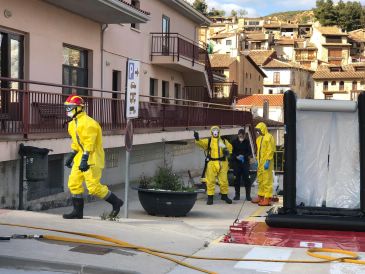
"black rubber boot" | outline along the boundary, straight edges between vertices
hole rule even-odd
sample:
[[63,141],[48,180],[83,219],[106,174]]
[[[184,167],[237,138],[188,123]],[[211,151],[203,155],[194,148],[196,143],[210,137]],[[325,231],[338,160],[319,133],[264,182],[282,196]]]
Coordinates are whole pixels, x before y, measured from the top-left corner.
[[211,195],[208,195],[207,204],[208,205],[212,205],[213,203],[213,197],[215,196]]
[[251,192],[251,186],[247,186],[245,187],[246,193],[246,199],[247,201],[251,201],[252,199],[251,198],[251,194],[250,196]]
[[236,192],[234,197],[233,200],[240,200],[240,193],[238,193]]
[[221,200],[223,200],[228,204],[232,204],[232,200],[229,198],[228,198],[227,194],[222,194],[221,196]]
[[119,214],[121,206],[122,207],[124,203],[121,199],[120,199],[113,193],[112,192],[106,200],[108,202],[113,206],[113,209],[109,216],[112,218],[115,218]]
[[63,218],[66,219],[83,219],[83,213],[84,203],[84,199],[82,198],[72,198],[73,207],[74,207],[72,212],[68,214],[63,214]]

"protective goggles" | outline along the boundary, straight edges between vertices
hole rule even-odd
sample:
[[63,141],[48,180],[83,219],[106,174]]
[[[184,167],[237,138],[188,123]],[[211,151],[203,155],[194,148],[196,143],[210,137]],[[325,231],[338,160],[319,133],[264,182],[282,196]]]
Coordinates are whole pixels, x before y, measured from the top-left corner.
[[68,106],[65,107],[66,111],[66,112],[70,112],[76,108],[78,106],[72,105]]

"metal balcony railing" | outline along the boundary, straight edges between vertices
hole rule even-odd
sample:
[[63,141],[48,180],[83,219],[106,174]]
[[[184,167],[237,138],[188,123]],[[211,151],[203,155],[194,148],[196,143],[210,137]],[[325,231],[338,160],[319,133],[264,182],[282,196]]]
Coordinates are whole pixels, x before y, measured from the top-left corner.
[[[7,135],[23,135],[26,139],[29,134],[60,133],[65,134],[67,121],[63,104],[69,94],[61,94],[64,88],[86,91],[95,96],[83,96],[87,113],[99,122],[106,134],[121,134],[126,126],[124,93],[81,87],[69,86],[40,82],[15,79],[0,77],[1,86],[0,91],[0,137]],[[140,95],[139,118],[134,120],[134,129],[146,132],[165,130],[172,128],[178,128],[187,129],[199,127],[209,127],[213,125],[228,126],[242,125],[252,123],[252,116],[250,112],[232,110],[230,106],[199,101]],[[23,88],[13,88],[18,86]],[[19,83],[19,85],[12,84]]]
[[191,62],[193,67],[197,63],[204,65],[207,73],[210,86],[212,87],[213,83],[213,75],[210,62],[209,55],[207,49],[207,45],[202,43],[197,43],[186,37],[177,33],[151,33],[151,62],[154,56],[172,56],[173,62],[178,61],[182,58]]

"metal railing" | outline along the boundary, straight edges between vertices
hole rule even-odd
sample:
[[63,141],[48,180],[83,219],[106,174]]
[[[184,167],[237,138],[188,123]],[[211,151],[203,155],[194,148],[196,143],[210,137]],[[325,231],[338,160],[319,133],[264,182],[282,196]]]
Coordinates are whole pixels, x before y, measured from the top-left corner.
[[206,70],[210,86],[212,87],[213,83],[213,74],[210,61],[209,56],[207,49],[207,45],[202,43],[198,43],[180,34],[176,33],[151,33],[151,61],[153,60],[153,56],[172,56],[173,62],[178,61],[182,58],[191,61],[193,67],[197,63],[204,65]]
[[[0,91],[0,135],[23,135],[26,139],[29,134],[58,133],[65,133],[68,120],[66,116],[63,104],[69,94],[61,94],[64,88],[83,90],[89,94],[94,94],[94,96],[84,96],[86,112],[100,123],[104,131],[111,134],[116,133],[120,134],[126,126],[124,93],[81,87],[70,86],[0,77],[1,86]],[[250,112],[232,110],[230,106],[219,104],[190,100],[140,95],[139,118],[134,120],[134,128],[146,131],[166,130],[170,128],[180,128],[209,127],[213,125],[228,126],[240,125],[252,123],[252,116]],[[13,83],[18,83],[23,89],[13,88]]]

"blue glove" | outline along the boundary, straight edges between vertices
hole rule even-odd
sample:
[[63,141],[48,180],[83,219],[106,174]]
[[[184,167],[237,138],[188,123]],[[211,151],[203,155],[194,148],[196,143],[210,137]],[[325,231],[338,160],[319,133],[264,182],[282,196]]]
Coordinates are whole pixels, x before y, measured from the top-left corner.
[[89,167],[88,162],[89,154],[84,153],[82,156],[82,157],[79,168],[80,171],[85,172],[89,169],[90,165]]
[[199,133],[196,131],[194,131],[194,137],[196,141],[199,141]]
[[253,170],[257,170],[258,166],[257,160],[256,162],[252,163],[251,169],[252,168]]
[[267,160],[264,165],[264,169],[267,170],[269,169],[270,164],[270,160]]
[[238,157],[237,155],[237,159],[243,164],[245,161],[244,156],[243,155],[239,155]]

